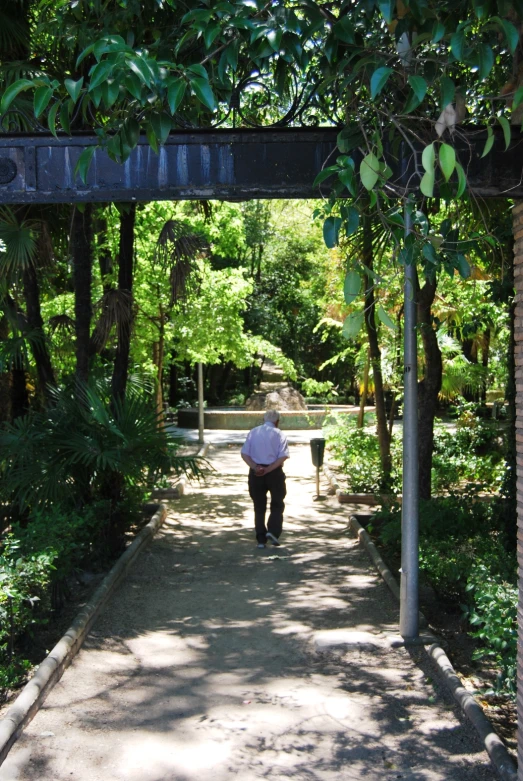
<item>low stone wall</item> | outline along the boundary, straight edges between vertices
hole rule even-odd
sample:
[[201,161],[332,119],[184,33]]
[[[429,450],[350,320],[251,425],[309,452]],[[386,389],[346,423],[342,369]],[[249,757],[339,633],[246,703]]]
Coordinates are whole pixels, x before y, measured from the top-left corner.
[[[204,429],[236,430],[247,430],[259,425],[263,422],[264,411],[249,411],[242,409],[205,409],[204,414]],[[281,411],[280,426],[282,430],[293,430],[316,429],[321,428],[328,416],[335,412],[339,414],[357,414],[359,408],[350,406],[344,407],[339,406],[329,410],[324,408],[308,410],[307,412],[295,411]],[[195,407],[178,410],[178,427],[183,428],[193,429],[198,428],[198,411]]]

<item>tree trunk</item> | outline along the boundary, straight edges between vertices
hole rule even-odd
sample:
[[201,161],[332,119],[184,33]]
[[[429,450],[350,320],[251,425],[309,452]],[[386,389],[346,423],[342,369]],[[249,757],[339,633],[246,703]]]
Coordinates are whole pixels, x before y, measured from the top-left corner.
[[487,397],[486,395],[487,391],[488,380],[487,376],[487,372],[489,361],[490,348],[491,338],[491,331],[489,327],[485,331],[483,340],[482,349],[482,365],[485,370],[485,376],[482,383],[481,398],[482,403],[486,403]]
[[368,385],[370,365],[370,350],[368,350],[365,365],[364,371],[363,388],[362,393],[360,399],[360,405],[357,423],[357,428],[363,428],[364,422],[364,408],[366,404],[368,391]]
[[176,406],[178,398],[178,367],[174,361],[174,355],[171,355],[171,362],[169,368],[169,406],[172,408]]
[[[367,286],[365,292],[365,322],[369,345],[370,359],[373,371],[375,404],[377,424],[377,433],[379,442],[381,463],[384,476],[384,482],[387,483],[392,469],[390,449],[390,438],[387,423],[381,367],[381,352],[379,346],[375,318],[375,302],[372,275],[369,275],[366,282]],[[364,234],[363,263],[371,272],[373,268],[373,253],[371,223],[367,216],[364,220]]]
[[87,384],[89,377],[90,332],[92,312],[91,293],[92,269],[92,204],[87,204],[82,212],[76,206],[73,213],[71,239],[71,247],[75,296],[76,369],[76,380],[78,385]]
[[134,231],[136,211],[136,204],[131,204],[126,212],[121,214],[120,227],[118,286],[119,291],[125,294],[125,299],[122,303],[126,310],[124,318],[118,325],[118,339],[112,379],[112,394],[114,400],[124,398],[127,384],[129,363],[130,346],[132,327],[132,294],[134,243]]
[[[5,372],[0,372],[0,424],[11,420],[11,388],[12,374],[10,370]],[[6,341],[9,336],[9,323],[6,315],[0,315],[0,341]]]
[[41,313],[38,281],[36,271],[33,266],[28,266],[24,269],[23,276],[24,295],[26,306],[26,314],[28,327],[37,338],[31,340],[31,349],[36,366],[41,392],[47,403],[50,396],[50,389],[56,385],[54,373],[46,341]]
[[419,438],[419,494],[421,499],[431,499],[431,478],[432,458],[434,443],[434,422],[439,394],[442,382],[442,358],[432,321],[431,308],[435,295],[437,284],[437,279],[426,281],[421,290],[418,283],[417,310],[417,317],[424,350],[424,375],[419,385],[418,416]]

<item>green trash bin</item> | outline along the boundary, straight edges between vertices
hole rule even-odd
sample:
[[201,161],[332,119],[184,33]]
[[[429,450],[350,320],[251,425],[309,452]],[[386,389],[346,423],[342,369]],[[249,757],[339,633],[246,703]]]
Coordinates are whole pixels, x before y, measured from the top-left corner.
[[323,438],[312,438],[310,442],[312,461],[313,465],[317,468],[319,468],[323,466],[324,453],[326,440]]

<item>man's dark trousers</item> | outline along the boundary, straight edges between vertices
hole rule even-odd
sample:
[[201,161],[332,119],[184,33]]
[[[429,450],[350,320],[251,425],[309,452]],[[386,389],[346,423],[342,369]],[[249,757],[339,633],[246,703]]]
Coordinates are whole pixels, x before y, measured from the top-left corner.
[[[249,492],[254,504],[256,537],[258,542],[265,543],[267,531],[277,538],[281,535],[282,529],[284,506],[284,499],[286,495],[286,478],[282,466],[258,478],[252,468],[249,472],[248,480]],[[265,517],[267,505],[267,491],[271,497],[269,520],[265,527]]]

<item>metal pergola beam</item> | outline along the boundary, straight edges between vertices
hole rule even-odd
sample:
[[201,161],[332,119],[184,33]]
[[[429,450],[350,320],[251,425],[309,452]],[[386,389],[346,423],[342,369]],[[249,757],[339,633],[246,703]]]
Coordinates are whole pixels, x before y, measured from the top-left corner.
[[[202,130],[172,133],[158,154],[152,151],[145,138],[141,138],[137,147],[123,165],[112,161],[104,150],[96,149],[85,184],[74,173],[76,163],[84,148],[97,145],[97,137],[89,135],[56,138],[45,133],[10,135],[0,134],[0,203],[54,203],[204,199],[238,200],[262,198],[314,198],[320,195],[319,189],[312,186],[315,177],[324,165],[332,164],[339,154],[336,149],[337,130],[332,128],[289,128],[278,130]],[[514,139],[509,152],[505,152],[503,138],[497,138],[492,152],[481,160],[486,135],[482,131],[468,133],[469,140],[457,142],[459,157],[467,173],[470,191],[477,197],[523,197],[523,146],[519,134]],[[419,187],[420,161],[419,148],[417,170],[412,150],[408,161],[407,180],[411,189]],[[400,173],[396,171],[390,181],[400,195]],[[331,185],[327,181],[322,189],[328,194]],[[388,158],[394,171],[394,154]]]

